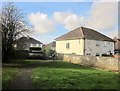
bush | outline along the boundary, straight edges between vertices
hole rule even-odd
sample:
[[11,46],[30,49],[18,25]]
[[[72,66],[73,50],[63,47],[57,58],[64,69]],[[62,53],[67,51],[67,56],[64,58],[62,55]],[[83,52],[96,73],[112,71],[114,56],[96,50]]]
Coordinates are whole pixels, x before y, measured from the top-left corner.
[[29,51],[27,50],[14,50],[12,54],[12,58],[15,59],[24,59],[28,58],[29,54]]
[[42,59],[52,59],[52,55],[57,52],[53,51],[55,50],[49,49],[44,49],[43,51],[43,55]]

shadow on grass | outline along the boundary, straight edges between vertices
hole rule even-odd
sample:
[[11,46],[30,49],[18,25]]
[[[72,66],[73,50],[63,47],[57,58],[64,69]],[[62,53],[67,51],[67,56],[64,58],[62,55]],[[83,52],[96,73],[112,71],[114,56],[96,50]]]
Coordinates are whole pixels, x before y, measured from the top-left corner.
[[14,61],[8,64],[3,64],[3,66],[12,67],[24,68],[28,68],[29,69],[30,68],[41,67],[56,68],[65,68],[80,69],[91,69],[92,71],[93,68],[85,66],[83,66],[78,64],[68,63],[70,62],[57,61],[53,62],[52,60],[36,60],[38,59],[34,60],[30,60],[26,59],[28,60],[20,60]]
[[65,62],[61,61],[63,62],[54,62],[50,61],[52,62],[41,62],[39,65],[39,67],[43,67],[56,68],[75,68],[80,69],[78,68],[83,69],[92,69],[92,68],[84,66],[77,64],[76,64]]

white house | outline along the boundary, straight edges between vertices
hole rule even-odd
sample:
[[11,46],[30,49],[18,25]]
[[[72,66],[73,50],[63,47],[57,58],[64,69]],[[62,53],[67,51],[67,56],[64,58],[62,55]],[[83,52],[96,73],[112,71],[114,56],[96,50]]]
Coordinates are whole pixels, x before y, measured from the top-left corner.
[[83,27],[79,27],[77,28],[72,31],[68,32],[68,33],[61,36],[55,39],[56,41],[56,51],[57,53],[70,54],[75,53],[73,54],[84,55],[88,55],[101,56],[103,54],[112,54],[110,53],[114,54],[114,40],[113,40],[110,38],[92,29],[87,28]]
[[32,47],[41,47],[42,49],[43,43],[31,37],[21,37],[21,38],[15,41],[14,47],[18,48],[16,49],[24,50],[28,50]]

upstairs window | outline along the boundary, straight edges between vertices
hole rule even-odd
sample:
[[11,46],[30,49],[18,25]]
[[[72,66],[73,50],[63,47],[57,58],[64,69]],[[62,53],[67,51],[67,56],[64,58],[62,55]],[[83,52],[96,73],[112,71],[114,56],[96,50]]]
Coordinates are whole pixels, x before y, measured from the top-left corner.
[[96,40],[96,46],[100,46],[100,41]]
[[33,47],[33,44],[30,44],[30,47]]
[[106,47],[107,43],[108,42],[104,41],[104,47]]
[[70,49],[70,43],[66,43],[66,49]]

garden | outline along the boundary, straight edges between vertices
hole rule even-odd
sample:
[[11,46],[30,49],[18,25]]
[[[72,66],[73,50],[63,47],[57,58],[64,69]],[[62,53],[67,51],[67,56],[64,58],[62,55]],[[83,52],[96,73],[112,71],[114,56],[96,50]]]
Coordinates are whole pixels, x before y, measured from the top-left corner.
[[2,78],[3,84],[3,88],[4,86],[4,85],[9,87],[9,82],[11,81],[16,77],[23,67],[28,65],[35,66],[33,65],[38,64],[32,70],[30,77],[32,83],[36,89],[118,89],[118,73],[114,72],[107,71],[103,70],[96,69],[88,67],[70,63],[61,61],[62,60],[58,60],[54,62],[51,60],[23,60],[20,62],[21,61],[17,61],[19,62],[17,63],[25,66],[16,67],[3,67],[3,80]]

